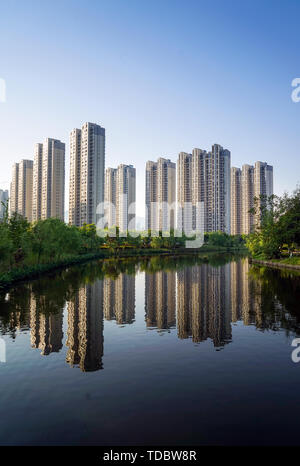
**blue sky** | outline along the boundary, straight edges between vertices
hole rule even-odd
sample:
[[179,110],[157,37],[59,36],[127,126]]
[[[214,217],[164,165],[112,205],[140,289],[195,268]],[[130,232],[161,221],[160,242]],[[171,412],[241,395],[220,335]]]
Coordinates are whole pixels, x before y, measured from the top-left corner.
[[300,105],[291,101],[291,81],[300,75],[300,38],[299,34],[300,0],[221,1],[179,0],[42,0],[11,0],[1,3],[0,26],[0,77],[6,80],[7,98],[5,103],[0,103],[0,152],[1,156],[0,189],[9,187],[12,163],[23,158],[33,158],[33,145],[47,137],[56,137],[67,143],[67,169],[69,160],[68,147],[69,131],[89,120],[106,127],[107,141],[106,166],[115,166],[119,163],[133,163],[137,169],[138,214],[143,215],[145,161],[163,156],[176,161],[179,151],[190,151],[195,147],[209,149],[214,142],[219,143],[231,151],[233,167],[261,160],[274,165],[275,193],[294,189],[300,181],[299,161]]

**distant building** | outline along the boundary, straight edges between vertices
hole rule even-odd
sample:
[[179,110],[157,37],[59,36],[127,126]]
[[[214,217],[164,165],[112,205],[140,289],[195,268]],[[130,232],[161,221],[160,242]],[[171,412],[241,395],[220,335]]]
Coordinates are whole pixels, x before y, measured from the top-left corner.
[[106,208],[105,213],[107,224],[109,228],[116,226],[116,203],[117,191],[116,187],[117,179],[117,168],[107,168],[105,174],[105,201],[107,204]]
[[177,163],[177,227],[179,231],[182,231],[188,234],[193,230],[193,225],[192,198],[193,194],[192,185],[192,155],[184,152],[180,152]]
[[176,164],[165,158],[159,158],[156,162],[148,161],[146,165],[145,195],[146,205],[146,229],[156,231],[168,231],[175,228],[175,217],[176,187]]
[[43,146],[43,156],[42,179],[42,196],[41,215],[42,219],[46,219],[54,217],[64,221],[65,199],[65,144],[58,140],[47,138]]
[[32,213],[32,221],[36,221],[42,218],[42,192],[43,170],[43,144],[37,143],[34,148],[34,154],[33,177],[33,190]]
[[[263,162],[259,161],[255,163],[254,170],[254,197],[258,199],[258,203],[257,207],[260,208],[262,207],[262,204],[266,202],[267,198],[273,195],[273,167]],[[254,220],[255,225],[259,225],[261,220],[260,213],[257,213]]]
[[125,232],[128,230],[135,230],[135,219],[136,213],[135,209],[136,195],[136,169],[131,165],[120,164],[117,169],[109,168],[106,171],[105,201],[107,206],[106,213],[106,220],[108,224],[108,227],[117,226],[121,232]]
[[5,211],[5,206],[7,203],[9,199],[9,194],[8,190],[4,190],[0,189],[0,219],[2,219],[4,215]]
[[28,219],[28,221],[32,222],[32,203],[33,181],[33,160],[21,160],[21,162],[13,164],[11,187],[10,210],[10,215],[17,213]]
[[232,166],[231,171],[231,235],[238,235],[242,233],[242,214],[241,216],[242,211],[241,207],[242,201],[242,184],[241,182],[242,178],[242,174],[241,169]]
[[264,162],[257,161],[254,166],[246,164],[242,166],[242,171],[238,168],[231,168],[231,175],[231,234],[249,234],[253,231],[255,226],[259,226],[261,221],[260,213],[253,215],[252,210],[255,205],[255,198],[257,198],[257,204],[256,206],[259,210],[269,197],[273,195],[273,167]]
[[81,226],[85,223],[88,224],[97,224],[98,220],[103,216],[102,206],[104,202],[104,193],[105,145],[105,129],[96,124],[87,122],[82,126],[81,130],[75,128],[70,135],[70,164],[69,223],[74,225]]
[[230,232],[231,223],[230,216],[231,205],[230,200],[231,199],[230,152],[217,144],[213,144],[211,152],[207,152],[200,149],[194,149],[192,154],[181,152],[178,159],[177,166],[177,228],[185,233],[189,233],[196,230],[209,232],[216,231]]
[[242,168],[241,193],[241,216],[242,220],[241,225],[241,234],[250,234],[253,230],[253,216],[251,212],[250,212],[254,205],[254,167],[245,163]]

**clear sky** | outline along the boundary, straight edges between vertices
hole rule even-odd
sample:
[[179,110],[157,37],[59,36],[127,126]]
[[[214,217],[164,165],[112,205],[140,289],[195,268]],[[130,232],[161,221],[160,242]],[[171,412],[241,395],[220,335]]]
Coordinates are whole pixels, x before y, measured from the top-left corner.
[[11,0],[1,2],[0,19],[0,77],[6,81],[6,103],[0,103],[0,151],[1,157],[0,188],[9,188],[11,165],[22,158],[33,158],[33,146],[47,137],[56,137],[67,143],[66,161],[69,165],[69,131],[87,121],[95,122],[106,128],[107,139],[106,166],[115,166],[119,163],[133,163],[137,170],[138,215],[143,215],[145,161],[163,156],[176,161],[179,151],[191,152],[194,147],[209,149],[214,142],[231,150],[233,167],[261,160],[274,165],[274,185],[276,194],[293,190],[300,181],[299,158],[300,123],[300,105],[291,101],[291,81],[300,75],[300,0],[221,0],[217,1],[185,0]]

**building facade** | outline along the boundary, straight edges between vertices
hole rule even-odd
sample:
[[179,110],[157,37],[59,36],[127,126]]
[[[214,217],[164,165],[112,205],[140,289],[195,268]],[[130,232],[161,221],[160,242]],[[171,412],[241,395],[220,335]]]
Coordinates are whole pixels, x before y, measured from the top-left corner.
[[193,223],[192,200],[192,155],[184,152],[180,152],[177,163],[177,228],[180,232],[184,232],[188,235],[193,229]]
[[[255,227],[260,225],[261,221],[261,214],[260,210],[267,201],[267,198],[273,195],[273,167],[264,162],[257,161],[254,166],[252,165],[244,164],[241,171],[239,168],[232,168],[231,173],[231,213],[232,217],[231,226],[231,234],[249,234],[253,232]],[[256,210],[255,215],[253,211],[254,206]]]
[[42,192],[41,215],[41,219],[56,218],[64,221],[65,193],[65,144],[59,140],[50,138],[47,138],[43,146],[42,178]]
[[82,126],[81,133],[81,155],[80,198],[80,225],[87,224],[97,224],[98,220],[103,216],[104,193],[105,148],[105,129],[96,124],[90,123],[86,123]]
[[12,177],[11,187],[10,210],[10,215],[18,213],[24,217],[30,222],[32,221],[32,204],[33,182],[33,161],[24,159],[19,163],[13,164]]
[[231,191],[230,152],[217,144],[213,144],[211,152],[207,152],[201,149],[194,149],[192,154],[181,152],[178,159],[177,166],[177,227],[179,231],[183,231],[188,234],[193,231],[204,231],[208,232],[219,231],[230,233],[231,223]]
[[145,193],[146,209],[146,229],[154,231],[169,231],[175,228],[176,202],[176,164],[165,158],[159,158],[156,162],[148,161],[146,165],[146,174],[145,185],[146,189]]
[[230,170],[231,160],[231,153],[218,144],[214,144],[208,158],[208,169],[209,189],[207,207],[208,216],[207,221],[207,232],[220,231],[230,234],[231,222],[231,215],[230,211],[231,207],[231,174]]
[[13,166],[12,171],[12,178],[10,186],[10,197],[9,204],[10,216],[14,213],[18,212],[18,197],[19,177],[19,163],[15,163]]
[[251,210],[254,205],[254,167],[245,163],[242,168],[242,177],[241,200],[241,216],[242,220],[241,233],[244,234],[250,234],[253,230],[253,216]]
[[83,224],[97,224],[98,220],[103,216],[104,194],[105,145],[105,129],[95,123],[86,122],[81,129],[75,129],[70,132],[70,180],[69,203],[69,223],[78,226],[83,226]]
[[107,223],[108,228],[114,227],[117,223],[116,216],[116,203],[117,191],[116,187],[117,177],[117,168],[107,168],[105,174],[105,216]]
[[33,176],[33,189],[32,212],[32,220],[35,221],[40,220],[42,216],[42,192],[43,170],[43,143],[36,143],[34,149],[34,153]]
[[1,220],[4,216],[6,207],[5,207],[9,199],[9,194],[8,190],[4,190],[0,189],[0,218]]
[[241,207],[242,197],[242,186],[241,182],[242,178],[242,174],[241,169],[232,166],[231,171],[231,235],[238,235],[242,233],[242,217],[241,213],[242,211]]
[[106,184],[105,187],[105,219],[108,227],[118,226],[121,232],[125,232],[128,230],[135,230],[136,210],[135,204],[136,202],[136,169],[131,165],[120,164],[117,168],[107,168],[105,175]]
[[80,205],[80,194],[81,172],[81,129],[73,129],[70,134],[70,172],[69,195],[69,222],[71,225],[80,226],[80,214],[81,210]]

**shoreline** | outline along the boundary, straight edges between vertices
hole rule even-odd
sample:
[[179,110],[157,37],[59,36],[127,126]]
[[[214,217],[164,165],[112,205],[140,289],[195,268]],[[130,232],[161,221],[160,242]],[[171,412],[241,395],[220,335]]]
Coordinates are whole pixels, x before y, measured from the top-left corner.
[[300,265],[298,265],[290,264],[278,261],[262,260],[255,259],[251,258],[249,258],[249,262],[252,264],[257,265],[270,267],[280,269],[284,269],[299,270],[300,272]]
[[26,266],[18,269],[14,269],[6,273],[0,274],[0,293],[11,287],[16,283],[33,280],[49,273],[73,266],[78,265],[97,260],[129,258],[134,258],[138,257],[145,258],[155,256],[173,256],[196,255],[204,253],[246,253],[245,249],[237,249],[220,247],[216,248],[209,247],[202,249],[186,249],[188,248],[171,250],[157,249],[139,249],[127,251],[121,251],[117,254],[113,254],[109,251],[105,250],[97,253],[93,253],[82,255],[73,256],[54,263],[38,264],[31,266]]

